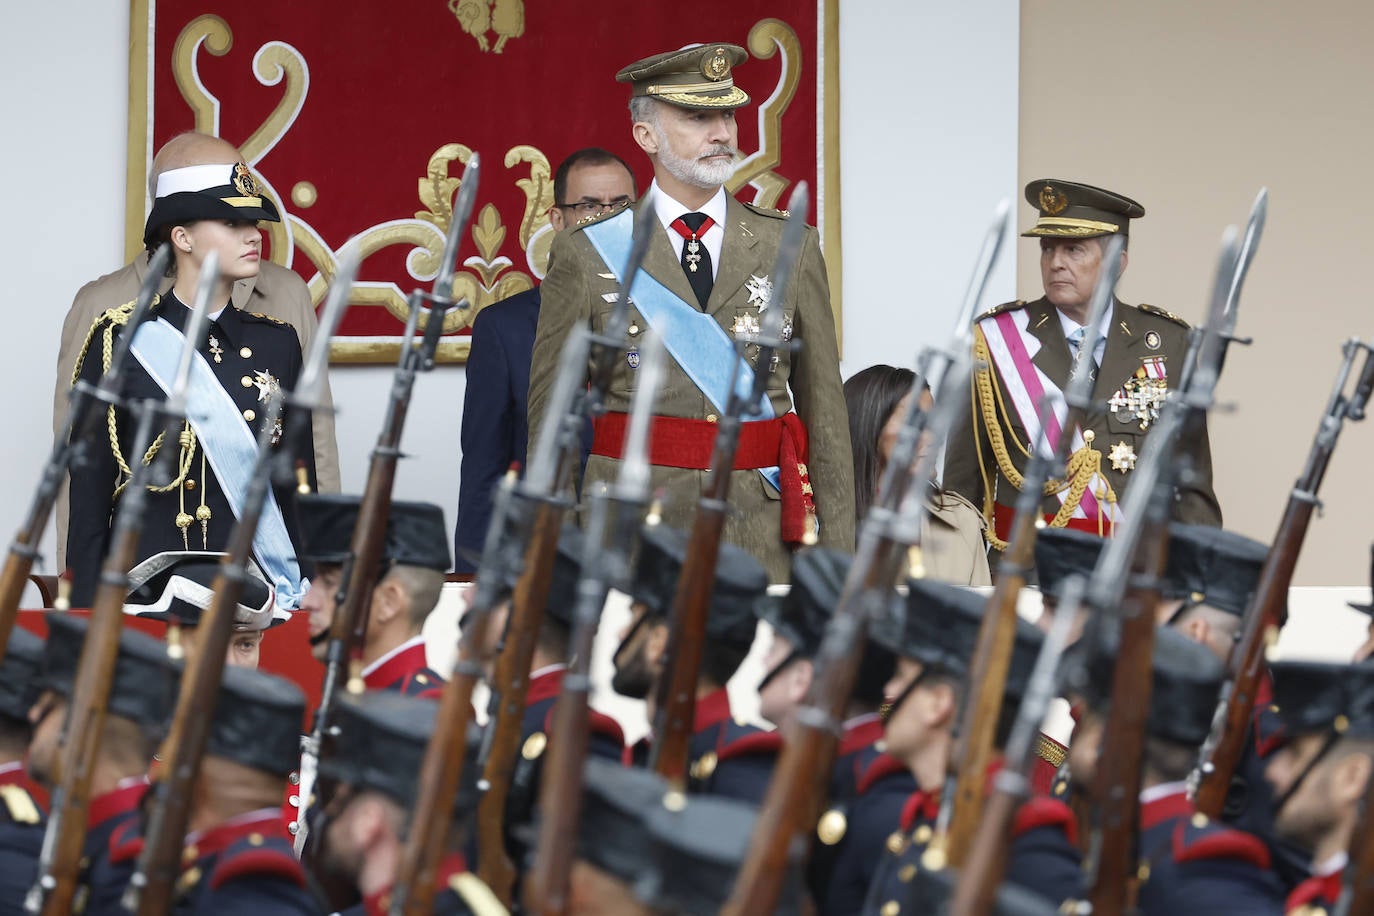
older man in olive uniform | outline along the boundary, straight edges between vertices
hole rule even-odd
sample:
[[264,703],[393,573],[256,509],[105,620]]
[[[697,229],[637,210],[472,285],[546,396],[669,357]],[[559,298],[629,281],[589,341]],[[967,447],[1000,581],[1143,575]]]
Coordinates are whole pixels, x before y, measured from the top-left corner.
[[[1022,235],[1039,239],[1044,296],[1032,302],[1017,301],[999,306],[976,320],[974,350],[981,367],[974,374],[971,417],[950,439],[945,460],[944,485],[981,506],[989,523],[988,540],[1000,550],[1008,535],[1015,498],[1029,454],[1040,438],[1039,402],[1049,395],[1057,408],[1048,432],[1056,437],[1068,414],[1062,396],[1080,348],[1090,347],[1094,405],[1078,423],[1070,450],[1069,473],[1042,502],[1047,523],[1109,536],[1120,517],[1120,503],[1145,440],[1156,421],[1167,390],[1177,385],[1188,349],[1188,324],[1177,316],[1149,305],[1131,306],[1115,298],[1098,328],[1086,328],[1091,297],[1112,235],[1128,236],[1130,220],[1144,217],[1144,208],[1134,200],[1097,187],[1054,179],[1039,179],[1026,186],[1026,199],[1039,210],[1039,221]],[[1180,445],[1192,464],[1189,478],[1180,482],[1175,517],[1185,522],[1221,526],[1221,512],[1213,491],[1209,440],[1204,426],[1197,438]],[[1122,270],[1129,259],[1123,247]]]
[[[585,482],[614,479],[629,400],[636,385],[637,343],[649,327],[661,336],[673,358],[657,402],[652,440],[653,486],[668,492],[664,519],[670,526],[687,527],[706,479],[717,422],[728,400],[735,339],[758,334],[766,308],[784,309],[784,335],[802,340],[801,350],[775,356],[760,414],[745,422],[729,495],[733,511],[723,536],[758,557],[774,582],[787,580],[790,547],[808,538],[818,520],[820,544],[851,550],[854,537],[852,460],[825,269],[815,231],[808,230],[787,296],[774,296],[772,274],[786,215],[737,201],[723,189],[739,154],[734,112],[750,98],[732,82],[731,69],[748,58],[743,48],[711,43],[658,55],[623,68],[616,79],[631,84],[632,135],[653,164],[655,178],[650,192],[635,206],[562,232],[553,243],[533,354],[529,396],[530,442],[537,442],[556,375],[557,357],[571,329],[579,323],[603,332],[613,310],[634,219],[658,220],[629,308],[628,350],[618,363],[607,397],[608,415],[599,419]],[[747,370],[758,351],[752,343],[745,350]]]

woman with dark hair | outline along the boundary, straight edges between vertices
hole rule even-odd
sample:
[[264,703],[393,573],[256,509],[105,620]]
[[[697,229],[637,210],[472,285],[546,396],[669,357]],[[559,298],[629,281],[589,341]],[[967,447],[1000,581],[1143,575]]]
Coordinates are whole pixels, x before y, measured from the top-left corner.
[[[863,369],[844,382],[854,467],[856,518],[860,525],[871,507],[910,398],[915,375],[911,370],[880,364]],[[960,495],[940,489],[937,482],[932,484],[927,503],[929,512],[922,525],[922,563],[927,577],[960,585],[991,585],[984,534],[985,522],[975,507]],[[928,408],[934,403],[928,387],[921,392],[923,407]],[[919,453],[923,454],[928,446],[923,439]]]

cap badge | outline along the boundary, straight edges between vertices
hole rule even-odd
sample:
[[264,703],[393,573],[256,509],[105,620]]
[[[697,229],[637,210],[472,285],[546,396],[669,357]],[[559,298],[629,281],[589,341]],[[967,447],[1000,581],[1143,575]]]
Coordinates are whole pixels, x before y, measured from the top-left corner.
[[768,275],[759,276],[752,275],[746,283],[746,288],[749,294],[748,303],[756,305],[760,313],[765,310],[771,300],[774,285]]
[[1061,213],[1067,206],[1068,202],[1066,196],[1051,185],[1047,185],[1040,191],[1039,200],[1041,209],[1052,216]]
[[237,191],[244,196],[258,196],[259,190],[256,181],[252,173],[244,163],[237,163],[234,167],[232,182]]
[[703,74],[710,80],[717,81],[722,79],[729,75],[730,69],[730,64],[723,47],[719,47],[703,58],[702,69]]
[[1137,456],[1132,446],[1123,440],[1115,444],[1110,451],[1109,456],[1112,462],[1112,470],[1120,472],[1126,472],[1134,469],[1136,464]]

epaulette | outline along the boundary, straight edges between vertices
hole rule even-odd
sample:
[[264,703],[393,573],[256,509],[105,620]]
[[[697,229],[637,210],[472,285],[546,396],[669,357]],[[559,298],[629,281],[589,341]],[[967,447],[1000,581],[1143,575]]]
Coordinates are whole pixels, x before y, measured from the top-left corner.
[[766,207],[742,200],[741,203],[756,214],[767,217],[777,219],[787,219],[790,215],[790,211],[783,209],[778,209]]
[[141,824],[140,819],[134,818],[119,826],[112,832],[109,842],[110,861],[116,863],[131,861],[135,860],[141,853],[144,847],[144,840],[141,834]]
[[1248,862],[1267,871],[1271,863],[1269,851],[1262,840],[1249,834],[1223,826],[1200,814],[1195,814],[1192,818],[1177,825],[1172,836],[1174,859],[1178,863],[1217,859],[1228,859]]
[[42,812],[30,793],[20,785],[12,784],[0,785],[0,799],[4,804],[11,822],[24,825],[36,825],[42,822]]
[[976,323],[986,318],[993,317],[1000,314],[1022,308],[1027,305],[1027,301],[1018,299],[1013,301],[1000,304],[982,313],[974,318]]
[[259,834],[253,834],[231,845],[219,856],[209,880],[211,887],[217,889],[227,882],[245,877],[274,877],[289,881],[304,889],[306,882],[305,873],[290,844],[276,838],[265,838]]
[[1186,329],[1190,328],[1190,324],[1182,318],[1164,309],[1148,304],[1142,303],[1136,306],[1142,312],[1160,317],[1173,322]]
[[475,916],[508,916],[509,911],[501,903],[489,886],[471,872],[460,872],[449,879],[448,886],[467,906]]
[[616,210],[606,211],[577,221],[571,228],[574,231],[580,230],[588,226],[596,224],[602,221],[616,218],[627,213],[632,213],[635,209],[633,205],[629,205]]
[[1043,797],[1033,797],[1021,805],[1017,811],[1013,822],[1012,833],[1013,837],[1018,837],[1030,831],[1046,827],[1062,829],[1072,843],[1076,843],[1077,824],[1071,809],[1059,800]]
[[861,795],[866,793],[881,781],[894,775],[909,774],[909,770],[903,762],[889,754],[885,753],[878,756],[865,770],[861,775],[856,785],[856,794]]
[[754,756],[780,753],[784,742],[778,731],[758,730],[725,743],[718,749],[716,756],[717,762],[748,756]]
[[281,319],[258,312],[244,312],[245,317],[256,319],[284,327],[290,327],[290,323]]
[[422,668],[407,676],[400,689],[400,693],[405,696],[434,699],[440,697],[445,682],[441,676],[433,670],[428,668]]

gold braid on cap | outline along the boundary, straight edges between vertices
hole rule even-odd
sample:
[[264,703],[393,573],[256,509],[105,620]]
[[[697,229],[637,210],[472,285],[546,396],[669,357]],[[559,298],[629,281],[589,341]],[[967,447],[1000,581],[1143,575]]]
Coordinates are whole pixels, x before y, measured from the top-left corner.
[[[90,328],[75,363],[71,379],[72,387],[79,381],[83,365],[99,328],[102,334],[102,368],[107,373],[112,362],[115,328],[127,325],[133,313],[135,302],[131,301],[120,306],[109,309],[100,315]],[[112,497],[117,499],[131,480],[132,474],[119,445],[116,407],[109,404],[106,414],[106,425],[112,452],[120,471]],[[196,445],[196,436],[188,421],[179,437],[182,448],[178,476],[166,486],[148,485],[149,492],[166,492],[182,486],[190,469]],[[160,449],[165,437],[165,431],[160,433],[144,454],[142,461],[145,466],[149,465]],[[160,295],[152,300],[155,307],[160,301]]]
[[[1002,424],[1008,415],[1002,392],[995,379],[987,343],[981,327],[974,327],[974,356],[976,366],[972,409],[981,413],[983,424],[974,423],[975,447],[983,483],[983,514],[987,524],[985,535],[987,541],[998,550],[1005,550],[1008,544],[997,536],[994,521],[994,480],[985,461],[983,448],[977,440],[979,427],[985,430],[998,470],[1013,487],[1019,490],[1024,485],[1024,478],[1013,462],[1008,451],[1004,429],[1010,430],[1010,423]],[[1047,480],[1043,487],[1043,495],[1049,496],[1068,491],[1054,517],[1049,523],[1050,527],[1062,528],[1067,526],[1094,476],[1098,477],[1100,485],[1093,494],[1101,503],[1116,504],[1117,497],[1105,477],[1100,475],[1102,453],[1091,446],[1095,436],[1088,430],[1084,436],[1084,445],[1069,456],[1066,477],[1063,481]],[[1106,529],[1100,512],[1098,519],[1099,536],[1114,533],[1115,522],[1111,521],[1111,530]],[[1011,441],[1023,456],[1030,457],[1029,447],[1012,436]]]

